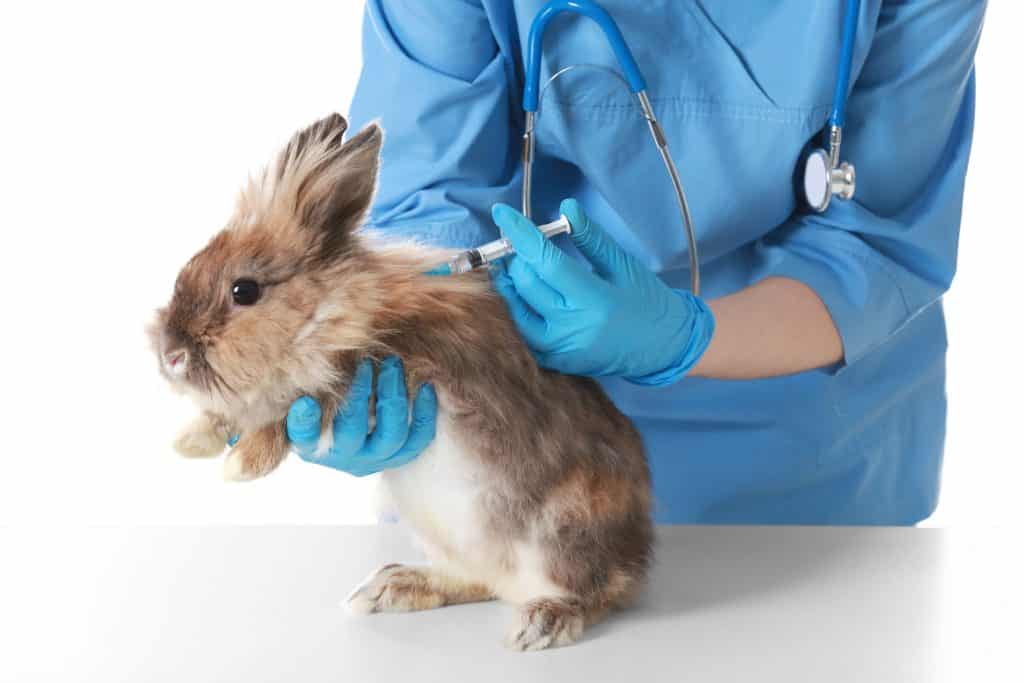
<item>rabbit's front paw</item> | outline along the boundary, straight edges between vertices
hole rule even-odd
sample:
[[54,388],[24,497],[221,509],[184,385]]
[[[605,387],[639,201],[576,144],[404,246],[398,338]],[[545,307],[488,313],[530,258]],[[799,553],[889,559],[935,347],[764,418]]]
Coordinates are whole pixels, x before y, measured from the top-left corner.
[[280,464],[287,454],[287,441],[284,426],[280,424],[273,424],[254,431],[243,434],[229,453],[224,463],[224,476],[227,481],[247,481],[266,476]]
[[261,475],[249,464],[252,459],[247,454],[244,448],[236,446],[230,450],[225,459],[224,464],[223,474],[225,481],[232,481],[236,482],[249,481],[260,477]]
[[432,587],[429,575],[423,569],[397,564],[388,564],[381,568],[366,581],[355,589],[346,600],[348,608],[353,614],[365,615],[377,612],[397,612],[414,611],[437,608],[445,604],[445,597],[441,592]]
[[224,450],[228,436],[227,429],[223,422],[208,415],[204,414],[185,427],[178,435],[173,443],[173,448],[182,456],[191,458],[212,457],[218,455]]
[[506,640],[506,645],[513,650],[530,651],[572,644],[580,637],[584,626],[584,616],[582,608],[573,601],[554,598],[543,598],[530,601],[519,608],[518,621],[510,631]]

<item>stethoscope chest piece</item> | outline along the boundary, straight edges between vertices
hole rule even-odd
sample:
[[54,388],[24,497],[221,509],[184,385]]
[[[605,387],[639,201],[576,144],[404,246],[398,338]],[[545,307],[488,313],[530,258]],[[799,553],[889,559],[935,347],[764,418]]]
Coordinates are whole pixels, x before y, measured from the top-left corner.
[[846,162],[842,162],[836,167],[829,153],[825,149],[814,149],[808,156],[804,168],[803,183],[804,197],[809,208],[816,212],[824,212],[828,207],[834,194],[844,199],[849,199],[853,197],[856,187],[856,174],[854,166]]

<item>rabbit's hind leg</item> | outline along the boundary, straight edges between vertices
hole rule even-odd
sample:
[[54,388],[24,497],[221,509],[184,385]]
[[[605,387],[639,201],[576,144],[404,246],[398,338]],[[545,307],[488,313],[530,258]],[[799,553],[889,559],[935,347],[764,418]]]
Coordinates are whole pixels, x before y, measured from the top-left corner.
[[495,597],[492,591],[484,585],[462,581],[433,567],[390,564],[379,569],[366,581],[355,589],[347,599],[348,608],[355,614],[368,614],[376,612],[399,612],[425,610],[443,606],[490,600]]
[[525,651],[568,645],[578,640],[586,623],[585,606],[580,600],[572,598],[537,598],[519,606],[519,619],[506,638],[506,645],[511,649]]
[[506,640],[507,646],[519,650],[534,650],[570,644],[579,638],[584,628],[598,622],[613,609],[628,606],[643,586],[651,556],[653,532],[648,511],[649,495],[626,478],[594,475],[582,471],[570,476],[551,496],[545,514],[549,524],[536,534],[534,545],[520,550],[516,573],[522,590],[512,601],[520,606],[518,617]]
[[569,645],[577,641],[585,628],[600,622],[612,609],[624,607],[631,603],[641,585],[640,581],[626,572],[612,569],[609,581],[597,591],[586,596],[565,595],[553,597],[537,597],[519,605],[517,619],[506,636],[505,645],[514,650],[530,651]]

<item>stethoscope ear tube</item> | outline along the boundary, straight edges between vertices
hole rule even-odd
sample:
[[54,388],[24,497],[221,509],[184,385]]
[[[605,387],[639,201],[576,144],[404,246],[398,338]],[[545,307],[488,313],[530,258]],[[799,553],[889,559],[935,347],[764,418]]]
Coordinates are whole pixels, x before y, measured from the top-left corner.
[[619,28],[607,11],[591,0],[551,0],[538,13],[532,23],[528,39],[528,51],[523,106],[524,112],[533,113],[538,110],[540,89],[540,68],[544,36],[548,25],[555,16],[564,12],[571,12],[588,17],[597,23],[603,31],[630,87],[633,94],[646,90],[647,86],[638,65]]

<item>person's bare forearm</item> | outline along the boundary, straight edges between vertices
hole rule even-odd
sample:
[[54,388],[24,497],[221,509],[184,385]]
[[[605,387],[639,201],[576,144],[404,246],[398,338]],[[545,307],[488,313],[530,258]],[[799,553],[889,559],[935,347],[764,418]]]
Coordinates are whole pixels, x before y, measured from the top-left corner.
[[690,375],[721,379],[756,379],[796,373],[833,364],[841,360],[843,353],[841,338],[826,307],[814,291],[799,281],[775,276],[731,295],[708,302],[716,321],[715,333],[703,357],[694,368]]

